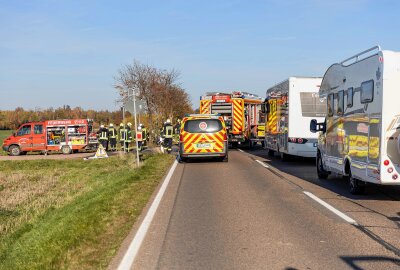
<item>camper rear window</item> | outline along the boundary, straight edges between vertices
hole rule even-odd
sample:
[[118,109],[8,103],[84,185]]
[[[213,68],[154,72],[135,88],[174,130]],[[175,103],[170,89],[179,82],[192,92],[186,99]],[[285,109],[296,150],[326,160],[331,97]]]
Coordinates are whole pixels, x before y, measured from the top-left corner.
[[372,80],[368,80],[370,81],[363,82],[361,85],[361,96],[360,94],[362,104],[372,102],[374,97],[374,81]]
[[327,102],[328,116],[333,116],[334,112],[334,95],[333,93],[328,95]]

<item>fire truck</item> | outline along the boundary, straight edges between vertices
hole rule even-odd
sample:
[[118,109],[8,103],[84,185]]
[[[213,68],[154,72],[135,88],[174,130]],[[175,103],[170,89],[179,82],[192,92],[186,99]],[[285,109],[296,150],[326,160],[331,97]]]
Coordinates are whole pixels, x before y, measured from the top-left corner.
[[41,152],[46,153],[49,151],[60,151],[64,154],[69,154],[84,149],[89,150],[97,148],[98,142],[96,134],[93,131],[93,121],[89,119],[69,119],[67,120],[52,120],[40,122],[31,122],[23,124],[18,128],[16,132],[4,140],[2,148],[12,156],[16,156],[25,154],[28,152]]
[[208,92],[204,95],[200,97],[200,114],[220,114],[224,119],[228,133],[228,141],[234,148],[241,144],[247,145],[251,147],[258,142],[264,144],[264,132],[265,128],[264,124],[265,118],[264,114],[261,109],[263,105],[263,100],[259,96],[245,92],[235,91],[230,93]]

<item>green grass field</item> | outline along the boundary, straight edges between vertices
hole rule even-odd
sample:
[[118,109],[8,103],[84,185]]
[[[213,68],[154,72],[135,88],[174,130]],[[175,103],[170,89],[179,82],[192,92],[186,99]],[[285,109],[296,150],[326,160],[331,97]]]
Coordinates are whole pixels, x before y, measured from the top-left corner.
[[7,153],[3,151],[1,147],[5,138],[12,134],[12,131],[10,130],[0,130],[0,155],[6,155]]
[[80,160],[53,160],[7,161],[0,162],[0,269],[102,269],[106,268],[149,199],[152,193],[175,158],[171,155],[154,154],[145,157],[144,165],[136,169],[133,155],[116,156],[106,159],[84,161]]

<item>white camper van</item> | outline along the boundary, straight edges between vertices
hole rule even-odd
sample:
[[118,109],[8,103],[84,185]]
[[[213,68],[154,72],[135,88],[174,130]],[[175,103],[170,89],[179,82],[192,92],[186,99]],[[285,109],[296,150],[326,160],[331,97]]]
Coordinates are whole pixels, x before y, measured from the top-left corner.
[[325,100],[320,98],[318,93],[322,78],[306,77],[290,77],[284,81],[268,89],[266,93],[266,109],[267,115],[265,129],[265,147],[268,151],[268,155],[274,155],[275,151],[279,154],[282,160],[284,160],[291,156],[312,157],[316,157],[317,149],[317,135],[309,131],[309,122],[313,117],[322,121],[326,114],[326,104]]
[[313,132],[322,131],[319,139],[317,159],[317,170],[319,178],[326,178],[331,171],[340,174],[350,179],[350,192],[354,194],[363,193],[366,182],[389,185],[400,185],[400,161],[400,109],[399,105],[400,93],[400,52],[382,51],[378,45],[329,67],[324,76],[320,90],[320,97],[327,97],[327,115],[325,123],[321,123],[317,120],[311,120],[310,128]]

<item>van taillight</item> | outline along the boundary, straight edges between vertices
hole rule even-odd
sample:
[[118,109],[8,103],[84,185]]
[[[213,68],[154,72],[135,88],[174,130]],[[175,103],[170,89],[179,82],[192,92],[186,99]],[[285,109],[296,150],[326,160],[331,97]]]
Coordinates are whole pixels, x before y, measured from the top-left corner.
[[180,140],[179,138],[180,142],[183,142],[183,136],[184,135],[180,134]]
[[224,133],[224,141],[227,141],[227,133]]

